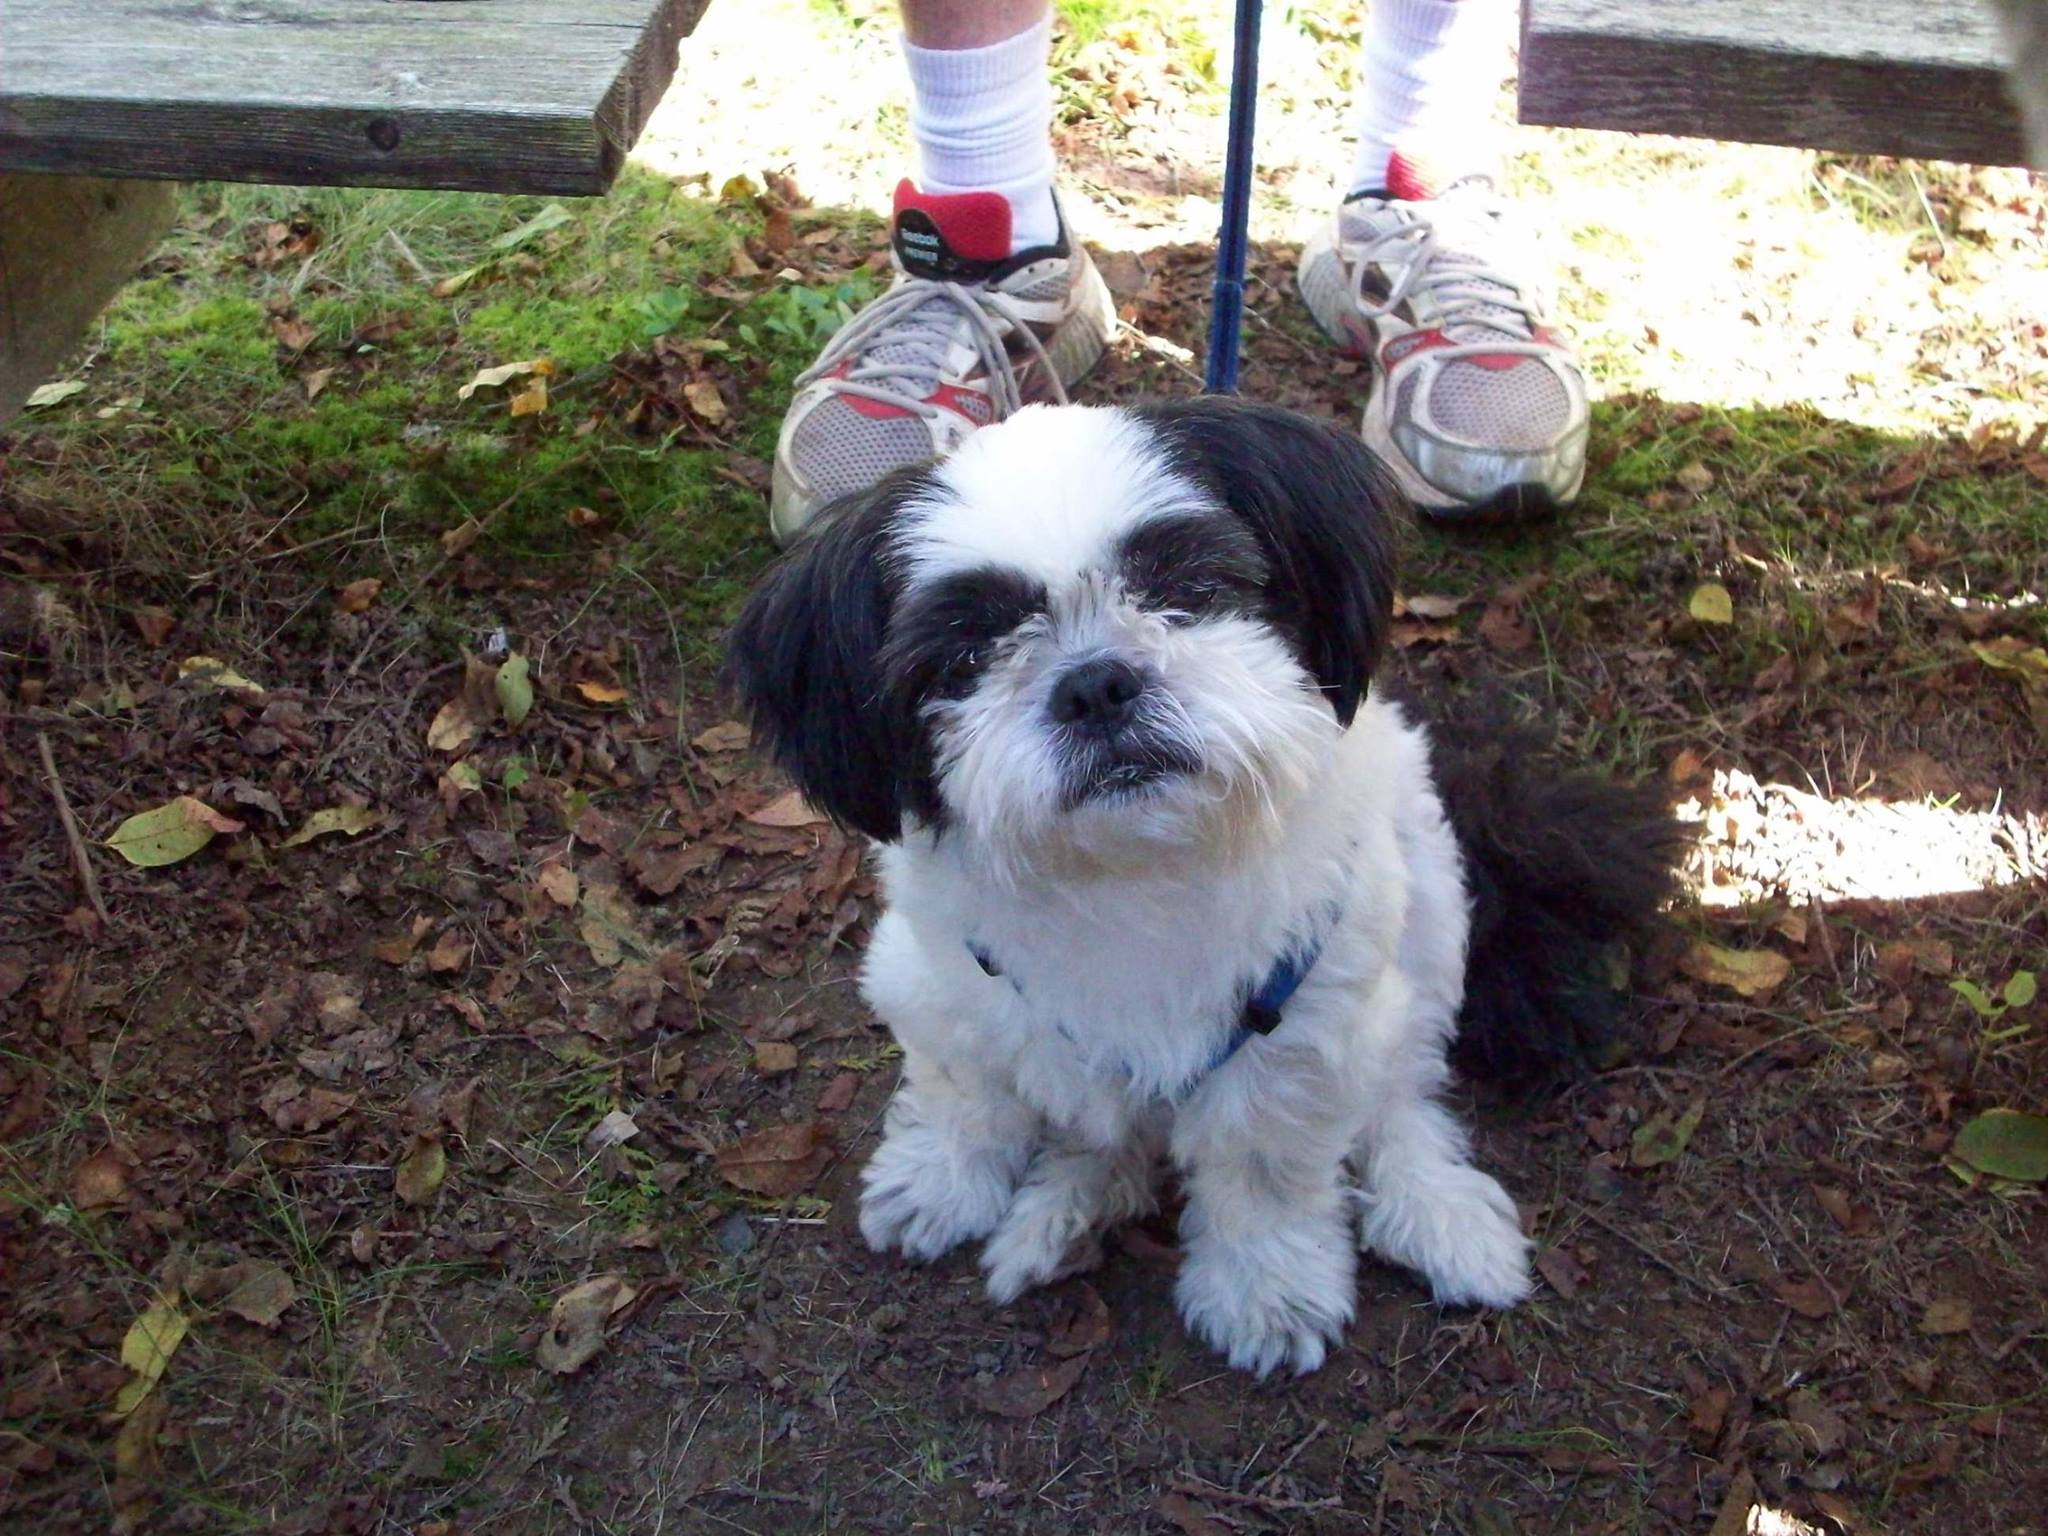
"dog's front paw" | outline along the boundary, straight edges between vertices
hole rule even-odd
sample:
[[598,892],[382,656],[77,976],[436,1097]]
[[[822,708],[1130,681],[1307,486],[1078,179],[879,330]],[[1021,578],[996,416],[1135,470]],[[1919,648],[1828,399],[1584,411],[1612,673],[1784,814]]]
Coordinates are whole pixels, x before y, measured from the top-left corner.
[[985,1236],[994,1229],[1007,1210],[1026,1154],[982,1149],[962,1149],[926,1125],[914,1124],[890,1132],[863,1172],[859,1225],[865,1241],[878,1252],[898,1250],[919,1263],[932,1261],[962,1243]]
[[1323,1364],[1329,1344],[1339,1339],[1355,1312],[1355,1257],[1344,1222],[1334,1217],[1268,1231],[1230,1244],[1207,1236],[1191,1241],[1177,1281],[1176,1297],[1182,1318],[1191,1331],[1226,1357],[1231,1366],[1263,1377],[1282,1367],[1304,1375]]
[[1010,1303],[1025,1292],[1095,1267],[1101,1260],[1101,1245],[1094,1224],[1098,1214],[1088,1190],[1072,1181],[1034,1178],[1018,1190],[1009,1208],[984,1247],[980,1260],[990,1298],[1001,1305]]
[[1454,1165],[1435,1170],[1427,1177],[1369,1200],[1362,1227],[1362,1243],[1387,1258],[1423,1273],[1439,1303],[1507,1308],[1525,1299],[1531,1289],[1530,1242],[1521,1229],[1513,1199],[1494,1178],[1470,1166]]

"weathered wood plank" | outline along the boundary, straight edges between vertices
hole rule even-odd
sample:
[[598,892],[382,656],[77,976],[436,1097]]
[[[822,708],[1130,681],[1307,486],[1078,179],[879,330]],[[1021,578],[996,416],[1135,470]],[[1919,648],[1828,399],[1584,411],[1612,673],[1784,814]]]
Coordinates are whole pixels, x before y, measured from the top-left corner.
[[2027,158],[2020,116],[2006,85],[2003,49],[1994,17],[1976,0],[1802,0],[1683,0],[1523,0],[1519,95],[1521,120],[1540,124],[1661,133],[1994,164],[2024,164]]
[[98,310],[131,275],[172,222],[177,188],[168,182],[126,181],[0,173],[0,424],[4,424],[71,351]]
[[431,187],[510,192],[598,193],[608,186],[672,75],[678,47],[707,0],[3,0],[0,14],[0,169],[148,177]]

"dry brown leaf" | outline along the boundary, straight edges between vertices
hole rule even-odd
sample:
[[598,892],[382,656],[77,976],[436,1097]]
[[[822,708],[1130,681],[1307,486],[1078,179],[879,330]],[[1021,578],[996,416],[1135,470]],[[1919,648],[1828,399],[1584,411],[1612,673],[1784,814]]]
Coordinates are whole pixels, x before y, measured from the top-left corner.
[[1770,1289],[1783,1303],[1800,1316],[1815,1320],[1823,1319],[1837,1311],[1837,1299],[1818,1278],[1810,1275],[1796,1276],[1779,1275],[1770,1279]]
[[144,642],[154,648],[165,645],[176,626],[177,621],[169,611],[159,607],[150,606],[137,609],[131,615],[131,620]]
[[301,380],[305,399],[309,403],[315,401],[327,388],[336,370],[332,367],[309,370]]
[[856,1097],[861,1081],[860,1074],[853,1072],[844,1072],[835,1076],[820,1093],[816,1102],[816,1108],[821,1113],[839,1113],[850,1107]]
[[1839,647],[1876,636],[1880,626],[1880,588],[1873,585],[1857,597],[1833,608],[1824,616],[1823,625],[1831,640]]
[[766,827],[792,829],[826,824],[828,818],[813,808],[797,790],[790,790],[754,812],[748,813],[744,819],[753,824]]
[[1113,1329],[1110,1314],[1100,1294],[1086,1281],[1075,1281],[1069,1288],[1064,1305],[1048,1331],[1047,1351],[1056,1357],[1067,1358],[1084,1354],[1107,1342]]
[[629,696],[624,688],[592,680],[582,680],[575,684],[576,690],[588,702],[599,705],[608,705],[622,702]]
[[773,1125],[743,1137],[737,1144],[720,1150],[714,1159],[721,1177],[738,1189],[779,1198],[799,1192],[817,1177],[831,1157],[831,1146],[817,1120]]
[[537,875],[537,884],[542,893],[556,905],[566,909],[576,906],[579,896],[579,881],[573,870],[557,861],[550,861],[542,865]]
[[459,930],[451,928],[442,933],[426,957],[427,970],[434,973],[445,974],[463,969],[468,963],[472,950],[471,940]]
[[336,605],[344,613],[359,614],[368,610],[376,601],[381,591],[382,579],[375,577],[364,577],[346,584],[337,590]]
[[1526,579],[1506,585],[1488,604],[1476,625],[1478,637],[1490,648],[1507,655],[1522,654],[1536,645],[1536,630],[1528,609],[1527,596],[1536,583]]
[[784,1041],[763,1041],[754,1046],[754,1068],[760,1076],[776,1076],[797,1070],[800,1063],[799,1053],[794,1045]]
[[748,726],[736,721],[725,721],[711,726],[692,739],[692,745],[703,751],[724,753],[743,750],[750,744],[751,734]]
[[621,1274],[604,1274],[576,1285],[555,1300],[547,1328],[536,1346],[535,1359],[542,1368],[556,1374],[572,1374],[601,1351],[610,1319],[630,1305],[639,1293]]
[[578,931],[595,962],[608,968],[622,963],[627,945],[643,952],[649,947],[639,930],[634,905],[615,885],[586,881],[580,894]]
[[412,1138],[394,1170],[394,1187],[399,1200],[416,1208],[431,1201],[445,1181],[447,1162],[445,1148],[438,1134],[422,1133]]
[[724,400],[716,385],[708,380],[700,379],[687,383],[683,389],[684,398],[692,412],[709,425],[716,426],[724,422],[729,413]]
[[317,334],[314,328],[294,312],[289,310],[284,313],[270,316],[268,323],[272,334],[291,353],[303,352],[316,340]]
[[462,751],[474,744],[481,734],[484,723],[471,708],[465,698],[458,696],[444,704],[430,723],[426,739],[429,749],[450,753]]
[[74,1169],[69,1183],[72,1205],[80,1210],[98,1210],[117,1205],[126,1200],[129,1192],[129,1165],[114,1147],[108,1146],[83,1159]]
[[1090,1357],[1085,1353],[1053,1364],[1026,1367],[974,1387],[973,1394],[976,1404],[985,1411],[999,1416],[1020,1419],[1033,1417],[1060,1399],[1074,1386],[1086,1369]]
[[303,1134],[321,1129],[337,1120],[353,1106],[356,1096],[320,1087],[307,1088],[298,1078],[288,1076],[275,1084],[260,1097],[259,1104],[281,1131],[294,1134]]
[[1590,1276],[1584,1265],[1565,1249],[1550,1247],[1538,1251],[1534,1263],[1537,1270],[1562,1300],[1574,1300],[1589,1282]]
[[456,558],[467,552],[482,534],[482,525],[475,518],[467,518],[460,524],[443,532],[439,541],[445,557]]
[[1704,495],[1712,486],[1715,478],[1711,468],[1698,461],[1692,461],[1680,468],[1674,476],[1675,481],[1684,489],[1696,496]]
[[283,1268],[268,1260],[246,1260],[214,1273],[211,1289],[219,1308],[263,1328],[276,1328],[283,1315],[298,1299],[295,1284]]

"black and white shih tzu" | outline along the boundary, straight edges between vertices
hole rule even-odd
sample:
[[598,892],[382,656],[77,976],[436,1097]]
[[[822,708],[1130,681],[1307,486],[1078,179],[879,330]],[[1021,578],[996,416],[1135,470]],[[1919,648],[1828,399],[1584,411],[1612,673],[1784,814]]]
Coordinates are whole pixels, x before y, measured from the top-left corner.
[[733,634],[731,673],[763,739],[813,804],[876,839],[887,902],[864,960],[863,993],[902,1046],[905,1069],[863,1184],[859,1225],[870,1245],[925,1261],[977,1240],[989,1296],[1002,1303],[1088,1263],[1103,1230],[1154,1208],[1156,1176],[1170,1162],[1185,1194],[1177,1304],[1187,1326],[1244,1370],[1315,1369],[1353,1316],[1358,1246],[1421,1272],[1441,1302],[1508,1307],[1530,1290],[1529,1245],[1508,1192],[1471,1163],[1466,1131],[1439,1101],[1451,1061],[1527,1078],[1585,1045],[1602,1009],[1601,946],[1650,922],[1670,886],[1675,825],[1659,794],[1542,775],[1498,737],[1459,752],[1371,682],[1391,623],[1401,492],[1358,441],[1274,407],[1210,399],[1129,408],[1031,407],[973,436],[949,457],[841,502],[756,593]]

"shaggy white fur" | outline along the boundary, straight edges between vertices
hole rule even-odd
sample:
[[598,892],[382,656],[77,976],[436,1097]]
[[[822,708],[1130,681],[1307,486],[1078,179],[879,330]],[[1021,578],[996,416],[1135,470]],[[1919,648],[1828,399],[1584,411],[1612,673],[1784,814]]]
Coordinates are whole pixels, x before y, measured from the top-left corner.
[[[970,438],[903,506],[893,549],[905,605],[942,580],[995,569],[1037,587],[1043,601],[992,647],[969,687],[921,706],[943,818],[911,826],[879,853],[888,904],[866,956],[863,992],[904,1048],[906,1072],[865,1178],[860,1225],[869,1243],[923,1260],[979,1240],[990,1295],[1003,1302],[1084,1262],[1102,1229],[1148,1209],[1162,1156],[1179,1170],[1187,1197],[1178,1303],[1189,1327],[1243,1370],[1314,1369],[1354,1315],[1357,1244],[1422,1272],[1441,1301],[1507,1307],[1528,1293],[1528,1245],[1504,1188],[1470,1164],[1466,1135],[1437,1100],[1463,990],[1468,913],[1460,853],[1431,780],[1425,727],[1375,695],[1343,726],[1296,643],[1255,606],[1186,613],[1145,601],[1122,568],[1133,531],[1154,518],[1231,518],[1232,509],[1185,474],[1160,434],[1126,411],[1034,408]],[[1190,767],[1107,792],[1076,793],[1075,748],[1047,702],[1074,667],[1109,656],[1145,680],[1133,730]],[[1276,1029],[1229,1053],[1246,994],[1290,947],[1321,946]]]

